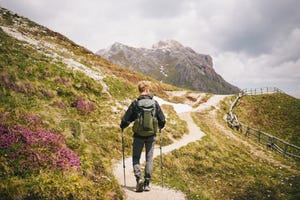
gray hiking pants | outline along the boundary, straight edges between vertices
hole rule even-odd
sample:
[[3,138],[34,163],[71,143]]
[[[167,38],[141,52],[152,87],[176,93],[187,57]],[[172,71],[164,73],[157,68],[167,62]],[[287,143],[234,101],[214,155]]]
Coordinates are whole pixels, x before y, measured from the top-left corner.
[[145,157],[146,161],[145,172],[144,176],[145,180],[146,180],[150,181],[152,172],[153,170],[153,156],[155,141],[156,135],[152,135],[154,136],[144,137],[142,137],[134,136],[133,141],[133,155],[132,159],[133,163],[134,174],[137,180],[141,179],[142,177],[142,173],[140,163],[140,159],[143,148],[145,145],[146,151]]

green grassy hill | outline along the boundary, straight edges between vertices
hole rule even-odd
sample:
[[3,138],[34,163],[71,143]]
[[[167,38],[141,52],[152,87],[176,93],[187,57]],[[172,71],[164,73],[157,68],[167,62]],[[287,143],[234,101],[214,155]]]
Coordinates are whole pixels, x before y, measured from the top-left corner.
[[[213,107],[208,111],[193,114],[194,119],[203,132],[206,134],[201,140],[190,144],[178,150],[173,151],[169,154],[163,156],[164,162],[165,184],[169,187],[183,191],[186,195],[187,199],[196,200],[210,199],[213,200],[222,200],[226,199],[243,200],[269,199],[276,200],[295,200],[300,198],[300,192],[299,188],[300,182],[299,169],[299,161],[285,157],[258,144],[252,140],[248,140],[238,132],[233,132],[227,125],[223,118],[229,108],[230,103],[229,98],[222,105],[220,110],[217,110]],[[159,165],[153,168],[156,170],[155,177],[156,182],[160,184]],[[158,157],[155,163],[158,163]]]
[[300,100],[285,94],[278,93],[278,94],[250,96],[245,96],[240,99],[237,105],[232,111],[237,115],[239,120],[248,125],[278,137],[290,143],[295,145],[300,146]]
[[[150,80],[153,84],[153,93],[158,96],[163,97],[167,96],[164,91],[178,89],[112,64],[73,42],[61,35],[7,10],[1,7],[0,12],[0,132],[0,199],[123,199],[122,189],[118,184],[111,172],[113,161],[121,159],[121,135],[119,125],[121,117],[130,103],[138,95],[136,83],[141,80]],[[165,136],[165,143],[171,143],[173,138],[183,134],[185,129],[183,122],[181,127],[170,124],[168,128],[170,134]],[[131,153],[131,131],[127,129],[125,142],[126,156]],[[180,122],[171,109],[165,109],[169,120]]]

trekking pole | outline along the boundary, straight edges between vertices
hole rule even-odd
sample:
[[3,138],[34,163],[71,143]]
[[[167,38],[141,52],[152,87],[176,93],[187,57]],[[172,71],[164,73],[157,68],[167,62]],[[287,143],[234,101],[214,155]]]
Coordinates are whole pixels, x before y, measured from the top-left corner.
[[161,129],[159,129],[160,135],[160,160],[161,170],[161,174],[162,188],[164,188],[164,184],[163,169],[163,165],[162,150],[162,136]]
[[125,151],[124,142],[124,131],[122,128],[122,150],[123,164],[123,168],[124,182],[124,186],[126,186],[126,182],[125,169],[125,162],[124,149]]

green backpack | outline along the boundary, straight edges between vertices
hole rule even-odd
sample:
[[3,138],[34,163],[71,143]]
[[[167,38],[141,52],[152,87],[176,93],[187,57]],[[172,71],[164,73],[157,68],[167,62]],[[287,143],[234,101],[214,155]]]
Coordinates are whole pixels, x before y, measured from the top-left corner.
[[155,100],[151,99],[140,99],[142,100],[137,100],[137,118],[134,123],[133,128],[133,132],[141,136],[150,136],[156,134],[158,125],[158,121],[156,117],[156,104]]

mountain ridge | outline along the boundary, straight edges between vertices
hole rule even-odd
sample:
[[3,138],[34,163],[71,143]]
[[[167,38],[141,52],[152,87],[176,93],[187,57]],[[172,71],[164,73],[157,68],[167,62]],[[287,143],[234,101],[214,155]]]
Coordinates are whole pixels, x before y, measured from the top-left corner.
[[200,54],[196,52],[190,47],[186,47],[176,40],[164,40],[152,45],[152,48],[137,48],[125,45],[121,43],[117,42],[113,44],[108,48],[99,50],[95,53],[116,64],[144,74],[163,82],[177,86],[200,91],[221,94],[230,94],[239,92],[239,88],[236,87],[225,81],[220,75],[216,73],[213,67],[213,60],[210,55]]

